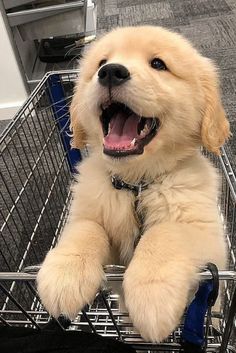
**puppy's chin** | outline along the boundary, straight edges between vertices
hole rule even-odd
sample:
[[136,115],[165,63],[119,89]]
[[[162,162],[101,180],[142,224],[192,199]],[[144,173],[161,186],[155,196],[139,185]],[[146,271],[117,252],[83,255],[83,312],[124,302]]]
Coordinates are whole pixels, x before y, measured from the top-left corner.
[[175,145],[167,144],[162,139],[157,136],[149,144],[145,146],[142,154],[136,155],[131,155],[119,158],[110,156],[103,153],[103,147],[101,144],[99,150],[105,163],[107,169],[112,175],[116,174],[123,178],[126,182],[139,182],[141,179],[150,180],[156,179],[157,175],[162,175],[169,172],[175,168],[178,163],[199,152],[199,146],[195,145],[191,146],[177,142]]
[[[120,157],[118,156],[113,156],[106,154],[102,151],[102,158],[107,162],[112,165],[112,164],[117,165],[128,164],[133,165],[133,163],[137,163],[137,162],[142,160],[143,158],[143,156],[141,155],[129,155]],[[103,147],[102,148],[103,150]]]
[[103,152],[103,146],[100,146],[100,152],[108,170],[113,174],[117,174],[124,177],[124,179],[131,182],[142,178],[146,175],[151,174],[151,169],[153,169],[154,165],[159,164],[158,154],[156,151],[157,147],[152,141],[149,146],[145,146],[142,154],[133,154],[121,157],[108,155]]

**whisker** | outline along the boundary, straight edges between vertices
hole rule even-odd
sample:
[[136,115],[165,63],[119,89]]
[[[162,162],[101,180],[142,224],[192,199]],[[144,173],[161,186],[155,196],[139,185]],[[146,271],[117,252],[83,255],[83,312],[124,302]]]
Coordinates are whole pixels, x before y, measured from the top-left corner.
[[74,43],[64,46],[64,49],[70,48],[75,46],[76,44],[76,40]]
[[62,129],[59,130],[60,135],[62,133],[67,129],[70,122],[69,118],[68,120],[65,124]]
[[63,48],[66,49],[68,48],[68,50],[65,54],[66,57],[70,51],[76,47],[76,43],[75,42],[72,44],[68,45]]
[[[66,131],[66,135],[71,138],[73,138],[73,133],[72,132]],[[71,130],[70,129],[70,131],[71,131]]]
[[66,113],[61,116],[55,119],[54,120],[55,123],[59,122],[60,120],[66,117],[68,117],[68,120],[70,120],[70,115],[68,110],[67,112],[64,112]]
[[[69,122],[71,120],[70,118],[70,114],[69,110],[67,111],[59,117],[55,119],[54,118],[55,123],[56,123],[62,119],[66,117],[68,117]],[[82,104],[82,106],[80,106],[80,113],[82,114],[87,108],[85,104],[84,103],[84,108]],[[76,107],[73,107],[72,111],[72,115],[73,113],[76,109],[78,107],[74,106]],[[59,111],[58,109],[57,114]]]
[[73,98],[73,93],[72,95],[65,97],[53,103],[45,108],[43,108],[39,111],[43,112],[46,111],[51,108],[58,104],[58,103],[62,103],[63,101],[63,103],[68,100],[70,101],[68,103],[63,105],[62,107],[61,105],[61,110],[64,107],[68,106],[70,104],[71,100],[72,96]]
[[[63,114],[62,117],[65,115],[68,114],[69,116],[69,109],[70,103],[68,104],[63,106],[58,109],[56,109],[54,114],[56,115],[60,113],[61,112]],[[41,113],[43,113],[47,112],[47,110],[42,110]],[[60,117],[55,120],[59,119],[58,120],[61,118],[61,117]],[[63,111],[65,111],[64,115],[63,112]],[[66,112],[65,110],[66,108]]]
[[64,56],[65,59],[68,55],[69,55],[75,50],[79,50],[79,49],[75,44],[75,46],[69,49]]
[[[66,66],[66,69],[68,69],[71,63],[75,60],[77,60],[78,61],[81,56],[80,52],[79,54],[73,57]],[[78,63],[77,64],[78,66]]]

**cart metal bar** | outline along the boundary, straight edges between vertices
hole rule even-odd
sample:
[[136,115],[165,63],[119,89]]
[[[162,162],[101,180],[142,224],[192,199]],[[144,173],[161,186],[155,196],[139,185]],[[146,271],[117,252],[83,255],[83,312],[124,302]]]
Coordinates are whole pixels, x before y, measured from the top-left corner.
[[[28,281],[29,280],[31,281],[36,279],[37,274],[35,273],[31,274],[22,272],[0,272],[0,280]],[[225,271],[221,270],[223,271],[219,271],[219,276],[220,280],[231,280],[236,281],[236,271]],[[107,281],[122,281],[123,279],[123,274],[115,273],[105,273]],[[199,274],[200,278],[204,280],[212,279],[212,274],[208,271],[204,271]]]
[[227,348],[227,343],[228,343],[233,329],[233,325],[236,324],[235,319],[236,321],[236,290],[235,288],[234,292],[227,320],[226,325],[222,338],[222,344],[220,348],[219,353],[225,353]]
[[221,154],[219,157],[224,174],[228,182],[228,184],[230,188],[232,197],[233,197],[235,204],[236,202],[236,188],[235,190],[236,184],[236,177],[231,165],[231,164],[228,158],[225,147],[222,147],[221,150]]
[[79,70],[62,70],[60,71],[54,71],[46,73],[45,75],[40,82],[32,92],[28,100],[24,103],[22,107],[17,113],[4,130],[1,136],[0,137],[0,145],[3,143],[18,120],[19,121],[22,117],[22,113],[29,107],[32,102],[40,92],[40,91],[48,80],[48,78],[52,76],[53,75],[61,75],[63,78],[63,75],[67,76],[69,75],[74,76],[75,81],[79,74]]
[[91,321],[88,315],[87,314],[86,310],[82,310],[82,314],[84,317],[90,328],[93,333],[97,333],[96,329],[94,325]]
[[0,321],[6,326],[10,326],[8,327],[12,326],[1,316],[0,317]]
[[17,306],[28,319],[36,328],[40,330],[41,329],[40,327],[37,323],[27,312],[15,299],[9,291],[0,283],[0,289],[7,295],[7,299],[8,298],[13,302],[15,306]]
[[117,332],[118,336],[120,340],[123,340],[123,338],[118,325],[115,319],[114,319],[112,311],[108,303],[105,295],[103,291],[101,291],[100,294],[102,298],[104,304],[109,314],[113,324]]

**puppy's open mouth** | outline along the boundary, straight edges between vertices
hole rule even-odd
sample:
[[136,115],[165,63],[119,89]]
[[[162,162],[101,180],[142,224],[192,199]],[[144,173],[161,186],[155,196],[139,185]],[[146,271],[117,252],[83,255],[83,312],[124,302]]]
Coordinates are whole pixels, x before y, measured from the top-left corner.
[[156,134],[160,126],[160,122],[158,118],[152,118],[140,116],[138,115],[123,103],[114,102],[106,106],[102,105],[102,113],[100,119],[102,124],[104,137],[103,144],[105,154],[115,157],[120,157],[137,154],[142,154],[144,150],[144,146],[150,142]]

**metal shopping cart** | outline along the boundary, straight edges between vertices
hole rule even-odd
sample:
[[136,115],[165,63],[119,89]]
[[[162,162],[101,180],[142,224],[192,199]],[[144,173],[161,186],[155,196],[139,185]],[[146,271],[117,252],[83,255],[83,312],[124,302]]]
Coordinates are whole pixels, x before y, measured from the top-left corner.
[[[74,84],[78,76],[78,71],[49,72],[34,91],[14,119],[6,129],[0,139],[0,148],[1,152],[0,163],[1,170],[0,191],[1,232],[0,241],[0,325],[25,326],[39,329],[49,322],[49,316],[39,300],[35,287],[36,268],[31,266],[41,263],[47,251],[55,245],[66,221],[71,200],[70,186],[73,181],[73,167],[75,162],[85,158],[86,151],[71,151],[69,147],[69,113],[68,108],[72,97]],[[225,224],[229,251],[229,270],[219,273],[223,288],[224,297],[221,311],[208,314],[206,320],[206,352],[236,353],[236,329],[235,325],[236,295],[236,179],[230,163],[226,146],[222,151],[222,155],[217,158],[208,153],[208,156],[219,169],[222,176],[222,190],[219,202],[220,211]],[[112,282],[122,282],[124,270],[122,266],[108,266],[106,270],[107,286],[99,292],[93,304],[86,307],[70,325],[69,329],[93,331],[105,336],[117,338],[134,346],[137,351],[182,352],[180,339],[182,328],[182,323],[163,344],[145,343],[127,318],[129,313],[121,312],[118,295],[112,291]],[[211,278],[211,274],[207,271],[202,273],[203,278]],[[217,325],[213,324],[217,319]]]

